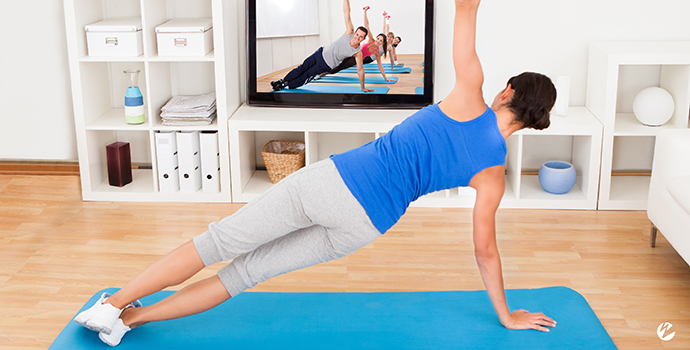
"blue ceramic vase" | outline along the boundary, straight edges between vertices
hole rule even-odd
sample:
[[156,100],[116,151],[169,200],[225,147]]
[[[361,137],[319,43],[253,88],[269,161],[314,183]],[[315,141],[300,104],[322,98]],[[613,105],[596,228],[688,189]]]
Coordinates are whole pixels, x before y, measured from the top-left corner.
[[576,182],[576,172],[572,164],[562,161],[548,161],[542,165],[539,171],[538,176],[540,184],[545,191],[554,194],[564,194],[570,191]]

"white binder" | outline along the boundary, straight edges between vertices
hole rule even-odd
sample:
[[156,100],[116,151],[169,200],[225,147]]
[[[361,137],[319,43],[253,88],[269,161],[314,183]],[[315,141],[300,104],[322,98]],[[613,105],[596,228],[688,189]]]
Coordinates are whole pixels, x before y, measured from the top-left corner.
[[178,158],[176,136],[175,132],[157,132],[155,134],[159,187],[160,192],[170,193],[179,191]]
[[179,168],[179,175],[180,191],[184,193],[193,193],[199,190],[202,186],[201,181],[199,131],[181,131],[177,133],[177,141]]
[[216,193],[220,192],[220,171],[219,156],[218,135],[218,131],[202,131],[200,135],[201,166],[202,178],[202,187],[203,193]]

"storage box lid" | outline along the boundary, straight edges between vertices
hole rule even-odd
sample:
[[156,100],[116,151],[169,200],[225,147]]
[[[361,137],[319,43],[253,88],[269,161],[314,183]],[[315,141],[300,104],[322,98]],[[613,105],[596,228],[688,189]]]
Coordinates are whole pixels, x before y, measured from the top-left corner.
[[155,30],[158,33],[202,33],[212,28],[212,18],[202,18],[200,19],[173,19],[156,27]]
[[139,31],[142,29],[141,18],[137,17],[129,17],[125,18],[114,18],[108,19],[87,25],[85,27],[86,32],[130,32]]

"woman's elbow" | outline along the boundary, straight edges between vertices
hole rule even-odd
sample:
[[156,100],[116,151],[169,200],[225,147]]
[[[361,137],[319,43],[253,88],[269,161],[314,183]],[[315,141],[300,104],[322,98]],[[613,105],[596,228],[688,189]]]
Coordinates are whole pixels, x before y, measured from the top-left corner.
[[475,257],[478,263],[483,263],[483,262],[492,260],[498,257],[498,252],[497,250],[490,247],[475,247],[474,254],[475,252]]

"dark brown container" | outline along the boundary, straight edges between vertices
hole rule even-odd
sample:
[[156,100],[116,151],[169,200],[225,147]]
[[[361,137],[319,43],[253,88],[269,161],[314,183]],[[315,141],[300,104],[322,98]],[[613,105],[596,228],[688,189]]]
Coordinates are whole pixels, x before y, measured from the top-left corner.
[[109,184],[112,186],[122,187],[132,182],[132,174],[131,161],[130,144],[127,142],[116,142],[106,146],[107,154],[107,165]]

